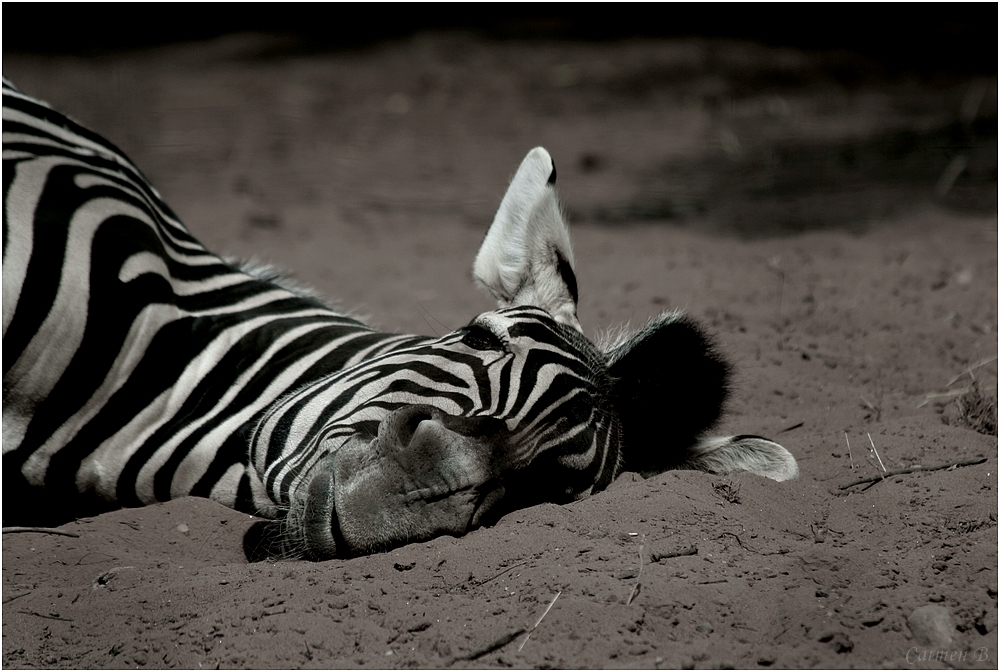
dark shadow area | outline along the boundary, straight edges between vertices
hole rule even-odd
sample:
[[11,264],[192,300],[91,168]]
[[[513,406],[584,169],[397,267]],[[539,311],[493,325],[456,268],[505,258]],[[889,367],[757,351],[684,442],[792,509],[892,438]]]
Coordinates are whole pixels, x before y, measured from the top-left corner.
[[[997,41],[997,6],[991,3],[890,5],[788,4],[557,5],[545,4],[488,6],[455,4],[439,5],[407,4],[338,5],[253,3],[236,5],[96,4],[61,4],[16,3],[5,6],[4,49],[10,51],[89,54],[147,47],[175,42],[203,40],[239,32],[283,33],[293,39],[284,48],[301,53],[351,49],[427,31],[467,31],[492,39],[572,40],[601,41],[640,37],[655,38],[701,37],[749,40],[768,45],[805,49],[853,51],[881,62],[890,72],[955,72],[985,74],[995,73]],[[57,23],[50,20],[54,12],[60,16]]]
[[[994,116],[965,123],[957,121],[937,128],[894,130],[869,138],[840,141],[779,140],[753,151],[722,152],[685,163],[668,162],[639,177],[638,195],[626,202],[597,207],[589,211],[569,209],[572,221],[611,225],[640,222],[685,224],[690,221],[710,221],[715,229],[750,238],[828,229],[863,230],[870,221],[890,218],[922,205],[936,205],[965,214],[988,214],[997,210],[997,120]],[[600,164],[600,157],[586,155],[579,160],[587,165]]]
[[[608,5],[240,5],[60,5],[60,22],[47,21],[50,5],[12,4],[5,7],[4,49],[9,56],[6,73],[35,95],[49,95],[22,72],[29,61],[41,83],[74,91],[75,112],[117,139],[150,174],[221,173],[220,164],[242,151],[244,123],[271,154],[265,163],[240,166],[233,190],[244,200],[275,200],[244,215],[253,235],[283,227],[282,207],[304,192],[314,200],[336,183],[329,200],[346,211],[419,219],[429,210],[483,224],[495,208],[491,187],[437,199],[425,197],[458,174],[480,169],[457,148],[471,146],[462,129],[492,149],[548,144],[565,173],[566,205],[574,225],[669,224],[754,238],[837,228],[856,232],[926,205],[975,216],[997,212],[996,5]],[[450,146],[452,156],[416,170],[389,170],[384,158],[366,167],[373,172],[338,175],[326,156],[351,155],[354,142],[373,158],[383,152],[401,166],[423,164],[430,152],[420,144]],[[237,76],[199,88],[201,79],[227,68],[282,72],[266,88],[240,84]],[[169,111],[191,117],[182,135],[164,135]],[[299,61],[342,64],[301,79]],[[190,42],[172,57],[149,47]],[[404,195],[378,182],[417,185]],[[100,84],[58,72],[73,67]],[[321,144],[329,148],[323,158],[302,148]],[[210,39],[243,33],[219,44]]]
[[3,488],[3,525],[57,527],[77,519],[98,515],[120,508],[119,505],[99,501],[91,497],[78,496],[74,498],[68,497],[62,492],[57,496],[44,489],[32,487],[16,468],[4,469]]

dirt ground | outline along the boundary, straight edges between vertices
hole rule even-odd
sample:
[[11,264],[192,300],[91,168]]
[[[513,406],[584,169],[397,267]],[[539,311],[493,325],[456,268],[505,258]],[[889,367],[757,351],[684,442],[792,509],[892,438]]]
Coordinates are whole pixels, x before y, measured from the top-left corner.
[[429,334],[454,329],[491,305],[469,279],[473,256],[511,175],[528,148],[543,144],[554,157],[574,240],[581,299],[579,317],[590,336],[679,306],[708,326],[737,367],[736,388],[719,433],[758,433],[785,444],[800,462],[801,478],[780,484],[753,477],[673,471],[647,480],[626,472],[606,492],[567,506],[543,505],[509,515],[490,528],[348,561],[247,563],[242,538],[254,519],[195,497],[83,519],[58,528],[73,535],[3,535],[3,666],[11,668],[334,668],[338,667],[749,668],[997,667],[997,79],[892,76],[849,54],[817,54],[706,40],[575,43],[489,42],[464,34],[426,34],[349,53],[301,53],[282,39],[248,36],[91,58],[4,54],[5,76],[105,135],[128,153],[210,250],[272,260],[379,327]]

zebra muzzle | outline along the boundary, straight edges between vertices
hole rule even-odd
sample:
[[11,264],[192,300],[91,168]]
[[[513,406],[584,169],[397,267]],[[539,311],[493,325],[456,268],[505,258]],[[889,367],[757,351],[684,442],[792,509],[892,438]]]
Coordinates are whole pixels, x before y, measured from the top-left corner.
[[368,441],[357,439],[347,442],[319,464],[311,481],[303,518],[310,557],[340,557],[383,550],[411,542],[427,540],[443,534],[459,536],[483,524],[504,495],[504,463],[498,454],[504,452],[507,428],[495,419],[453,417],[429,406],[411,405],[393,411],[381,421],[376,439]]
[[335,505],[335,491],[336,479],[334,471],[334,456],[330,455],[317,466],[317,473],[311,478],[302,521],[306,547],[306,556],[313,560],[324,560],[348,554],[348,549],[342,538],[339,521]]

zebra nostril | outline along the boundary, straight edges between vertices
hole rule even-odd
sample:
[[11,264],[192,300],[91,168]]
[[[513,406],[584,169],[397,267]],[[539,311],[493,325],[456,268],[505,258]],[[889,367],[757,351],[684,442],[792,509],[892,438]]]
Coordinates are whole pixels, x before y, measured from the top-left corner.
[[421,422],[426,419],[430,419],[430,416],[422,414],[416,414],[409,417],[401,429],[400,434],[400,440],[403,445],[408,445],[412,439],[413,434],[415,434],[418,427]]
[[404,448],[409,446],[421,422],[434,419],[433,410],[430,406],[414,405],[399,410],[394,413],[392,432],[399,446]]

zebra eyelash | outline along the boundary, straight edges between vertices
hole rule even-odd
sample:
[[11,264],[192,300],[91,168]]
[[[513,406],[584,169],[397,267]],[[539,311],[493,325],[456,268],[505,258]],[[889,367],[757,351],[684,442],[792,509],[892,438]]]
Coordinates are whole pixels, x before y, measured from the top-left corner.
[[477,324],[473,324],[463,328],[465,333],[460,340],[461,343],[475,350],[484,351],[488,350],[501,352],[506,351],[506,343],[498,336],[487,328]]

